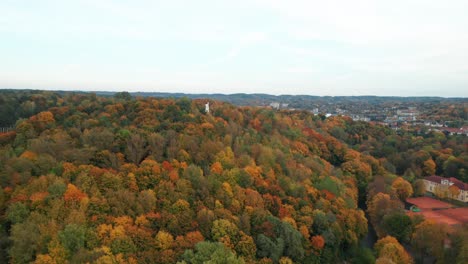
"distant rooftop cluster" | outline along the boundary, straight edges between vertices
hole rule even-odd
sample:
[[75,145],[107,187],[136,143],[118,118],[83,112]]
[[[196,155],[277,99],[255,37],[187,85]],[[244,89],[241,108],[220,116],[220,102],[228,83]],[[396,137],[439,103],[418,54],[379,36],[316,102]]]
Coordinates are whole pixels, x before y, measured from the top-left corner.
[[[446,107],[439,102],[428,99],[428,102],[415,100],[414,102],[408,102],[405,100],[398,100],[390,101],[382,100],[379,96],[375,99],[369,98],[367,102],[363,98],[357,99],[349,96],[349,98],[324,100],[320,99],[313,100],[308,104],[295,102],[291,104],[274,101],[267,105],[274,109],[287,109],[291,110],[300,109],[305,109],[316,115],[322,115],[326,117],[337,116],[349,116],[355,121],[372,122],[389,127],[395,130],[399,130],[403,127],[425,127],[427,132],[434,131],[442,132],[448,135],[464,135],[468,136],[468,116],[462,116],[453,117],[448,114],[444,114],[434,113],[437,111],[444,112],[439,108]],[[461,110],[466,112],[463,105],[467,103],[462,100],[459,106]],[[447,107],[455,108],[453,103]]]

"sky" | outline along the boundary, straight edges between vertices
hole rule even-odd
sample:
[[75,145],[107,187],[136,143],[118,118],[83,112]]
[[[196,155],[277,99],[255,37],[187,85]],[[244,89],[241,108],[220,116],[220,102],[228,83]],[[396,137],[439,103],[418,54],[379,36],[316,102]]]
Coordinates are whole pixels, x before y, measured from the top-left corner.
[[324,0],[258,0],[214,1],[96,0],[0,0],[0,88],[108,91],[129,91],[207,93],[261,93],[276,94],[413,96],[468,97],[468,0],[435,1],[431,0],[356,0],[350,1]]

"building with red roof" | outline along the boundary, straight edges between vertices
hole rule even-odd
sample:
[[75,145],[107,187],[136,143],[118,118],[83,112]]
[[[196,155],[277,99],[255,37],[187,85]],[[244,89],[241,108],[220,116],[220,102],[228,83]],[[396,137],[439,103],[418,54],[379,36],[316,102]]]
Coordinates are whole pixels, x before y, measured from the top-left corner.
[[424,182],[426,191],[434,194],[439,197],[446,197],[464,202],[468,202],[468,184],[461,181],[453,177],[447,178],[439,176],[434,175],[424,178]]

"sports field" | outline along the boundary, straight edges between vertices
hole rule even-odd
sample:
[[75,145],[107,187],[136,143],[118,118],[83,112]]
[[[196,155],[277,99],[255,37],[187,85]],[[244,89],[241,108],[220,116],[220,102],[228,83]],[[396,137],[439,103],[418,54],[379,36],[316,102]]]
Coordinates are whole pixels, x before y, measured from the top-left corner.
[[435,209],[446,208],[450,208],[454,207],[454,206],[448,203],[438,200],[428,197],[418,197],[414,198],[409,198],[406,200],[407,202],[415,205],[421,209]]
[[409,211],[407,215],[423,215],[426,219],[430,219],[436,222],[440,223],[444,223],[450,225],[455,225],[459,224],[468,223],[468,207],[456,208],[452,208],[455,206],[448,203],[444,202],[428,197],[420,197],[416,198],[410,198],[406,201],[417,206],[421,209],[421,212],[413,212]]

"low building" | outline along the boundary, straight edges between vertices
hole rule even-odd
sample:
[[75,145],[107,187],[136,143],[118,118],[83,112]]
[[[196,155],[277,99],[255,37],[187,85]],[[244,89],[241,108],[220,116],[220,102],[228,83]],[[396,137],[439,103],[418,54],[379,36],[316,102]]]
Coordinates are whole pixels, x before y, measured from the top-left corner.
[[368,117],[359,115],[351,115],[351,117],[353,120],[354,121],[360,121],[369,122],[372,120]]
[[278,109],[276,110],[280,109],[280,103],[276,102],[272,102],[271,104],[270,102],[270,106],[274,109]]
[[418,116],[419,116],[419,112],[417,111],[415,107],[408,107],[408,109],[403,109],[397,110],[397,114],[399,121],[416,121]]
[[435,194],[436,196],[445,198],[445,197],[453,199],[464,202],[468,202],[468,184],[461,181],[453,177],[447,178],[439,176],[434,175],[424,178],[424,182],[426,191]]
[[441,128],[441,131],[445,133],[445,134],[452,135],[464,135],[468,136],[468,128],[466,127],[459,128],[455,128],[443,127],[445,128]]

